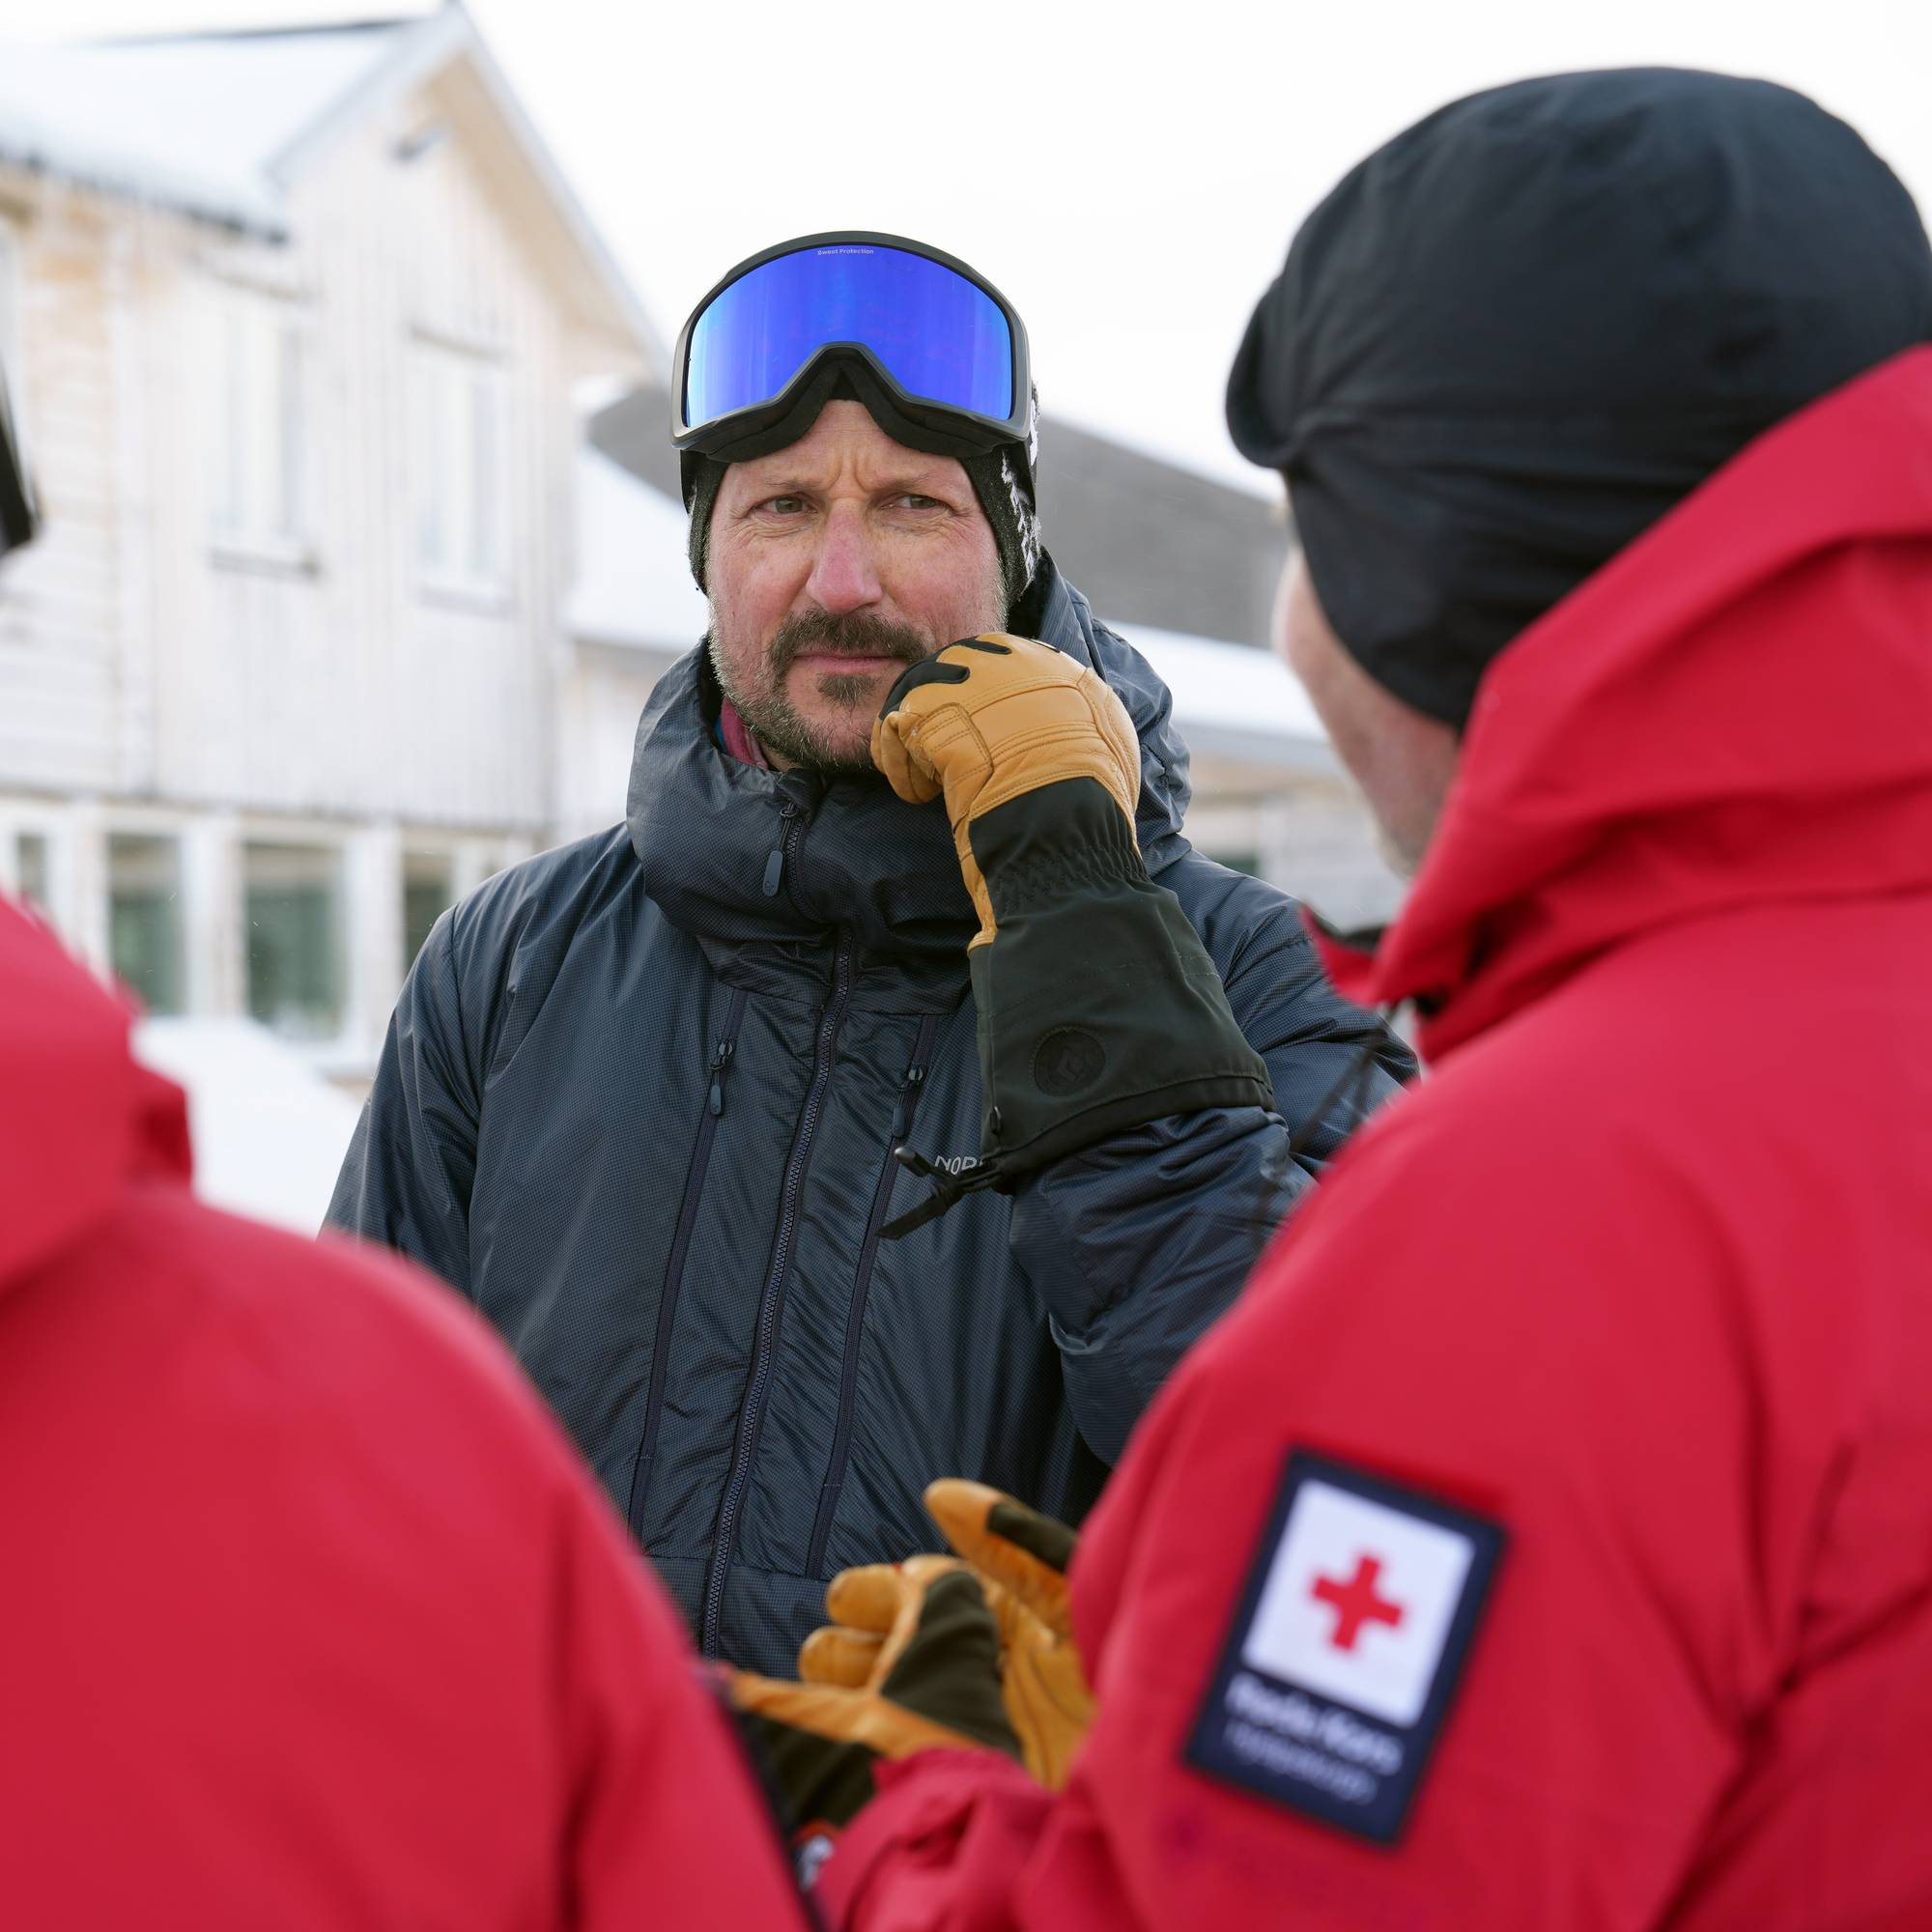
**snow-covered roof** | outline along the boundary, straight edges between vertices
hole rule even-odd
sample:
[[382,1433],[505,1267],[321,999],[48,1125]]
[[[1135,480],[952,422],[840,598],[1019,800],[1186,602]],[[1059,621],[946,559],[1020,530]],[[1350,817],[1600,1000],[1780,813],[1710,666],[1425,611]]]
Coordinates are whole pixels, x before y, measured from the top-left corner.
[[653,363],[665,359],[665,347],[627,280],[525,113],[460,0],[447,0],[439,10],[413,17],[329,27],[247,30],[0,48],[0,162],[46,173],[111,194],[161,206],[276,241],[287,236],[286,187],[337,133],[463,58],[478,84],[602,298]]
[[283,231],[282,197],[274,163],[298,137],[374,74],[416,22],[387,22],[325,31],[191,36],[168,39],[8,47],[0,64],[0,158],[106,190],[275,237]]
[[682,653],[697,641],[709,624],[706,601],[694,582],[687,557],[687,520],[681,507],[593,447],[582,445],[577,461],[577,574],[565,620],[572,636],[582,640]]
[[1192,752],[1239,757],[1288,770],[1334,770],[1334,760],[1323,726],[1301,686],[1270,653],[1248,646],[1140,625],[1109,624],[1139,650],[1169,686],[1180,733]]
[[303,1058],[252,1020],[239,1019],[150,1018],[134,1028],[135,1057],[184,1087],[188,1097],[196,1193],[213,1205],[312,1235],[320,1227],[360,1110]]

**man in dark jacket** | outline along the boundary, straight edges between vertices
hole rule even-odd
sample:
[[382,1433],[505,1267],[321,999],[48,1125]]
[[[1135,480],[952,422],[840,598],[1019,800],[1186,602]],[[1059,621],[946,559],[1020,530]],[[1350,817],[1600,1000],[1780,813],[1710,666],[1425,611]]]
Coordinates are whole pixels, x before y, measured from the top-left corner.
[[[507,1336],[651,1553],[709,1654],[786,1669],[834,1573],[922,1541],[925,1483],[965,1472],[1077,1520],[1173,1363],[1227,1305],[1301,1184],[1410,1064],[1402,1048],[1327,986],[1290,898],[1193,855],[1180,834],[1188,774],[1164,688],[1037,548],[1023,335],[1009,310],[1007,421],[908,393],[940,309],[886,292],[863,326],[917,333],[861,354],[849,315],[829,316],[763,399],[719,391],[732,353],[709,298],[680,346],[680,410],[705,390],[731,434],[680,418],[696,569],[713,603],[713,636],[662,681],[640,724],[625,825],[499,874],[440,921],[408,980],[328,1219],[407,1252],[469,1293]],[[905,804],[874,773],[865,751],[887,687],[964,635],[1005,628],[1056,646],[1049,696],[1112,707],[1130,760],[1115,853],[1103,784],[1052,791],[1019,859],[986,862],[1000,930],[978,921],[947,808]],[[971,272],[919,248],[835,238],[804,264]],[[892,1155],[912,1147],[949,1210],[893,1240],[891,1223],[928,1199]],[[1002,768],[1004,790],[1024,793],[1054,773]],[[1365,1043],[1380,1063],[1349,1092]]]

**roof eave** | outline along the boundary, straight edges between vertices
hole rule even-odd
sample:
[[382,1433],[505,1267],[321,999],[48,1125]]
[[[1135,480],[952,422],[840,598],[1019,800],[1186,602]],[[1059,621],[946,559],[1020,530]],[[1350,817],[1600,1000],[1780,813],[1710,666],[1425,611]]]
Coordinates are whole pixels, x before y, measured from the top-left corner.
[[0,167],[12,167],[74,189],[121,202],[153,207],[228,233],[276,244],[287,242],[291,230],[279,199],[265,185],[259,195],[239,194],[233,184],[217,184],[175,171],[159,171],[112,158],[60,152],[58,144],[38,142],[0,128]]
[[1175,722],[1191,753],[1197,756],[1218,756],[1261,766],[1279,773],[1327,778],[1338,776],[1341,768],[1332,747],[1323,738],[1240,727],[1189,717],[1181,706],[1176,705]]
[[620,325],[629,332],[643,358],[657,366],[668,366],[668,351],[639,298],[524,109],[461,0],[446,0],[444,7],[405,31],[386,59],[273,156],[269,169],[275,182],[289,184],[337,139],[381,107],[400,99],[460,56],[468,59],[493,107],[517,139],[524,158],[544,189],[571,240],[592,270]]

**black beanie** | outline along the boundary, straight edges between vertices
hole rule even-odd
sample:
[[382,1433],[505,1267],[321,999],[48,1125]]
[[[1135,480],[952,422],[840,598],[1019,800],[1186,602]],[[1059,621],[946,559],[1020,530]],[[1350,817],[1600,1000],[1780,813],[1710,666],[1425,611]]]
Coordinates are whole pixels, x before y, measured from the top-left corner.
[[1462,727],[1484,670],[1504,646],[1766,429],[1867,369],[1932,337],[1932,246],[1908,193],[1858,133],[1801,95],[1770,84],[1690,71],[1644,69],[1543,78],[1476,95],[1426,118],[1356,167],[1308,218],[1252,319],[1229,381],[1228,425],[1242,454],[1286,475],[1306,565],[1333,631],[1374,679],[1422,712]]
[[688,554],[691,567],[698,588],[708,595],[707,569],[711,521],[727,464],[705,457],[686,458],[687,490],[689,518]]
[[[1009,619],[1037,575],[1041,554],[1037,509],[1028,466],[1018,461],[1010,448],[1003,448],[959,459],[995,537]],[[707,571],[711,521],[727,464],[701,458],[695,463],[691,485],[688,554],[697,586],[708,593]]]

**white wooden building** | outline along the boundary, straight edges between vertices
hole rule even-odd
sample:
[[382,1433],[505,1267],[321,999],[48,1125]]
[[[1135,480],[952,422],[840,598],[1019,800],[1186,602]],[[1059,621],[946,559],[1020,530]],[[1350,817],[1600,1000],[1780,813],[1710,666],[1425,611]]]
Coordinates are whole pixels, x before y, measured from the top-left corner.
[[45,522],[41,541],[0,568],[0,882],[37,899],[86,954],[118,970],[158,1013],[254,1014],[332,1071],[367,1073],[409,957],[437,911],[493,869],[552,841],[573,753],[565,728],[574,647],[565,617],[578,569],[579,391],[662,365],[664,347],[520,110],[465,13],[455,7],[419,20],[363,27],[9,49],[0,61],[0,349]]

